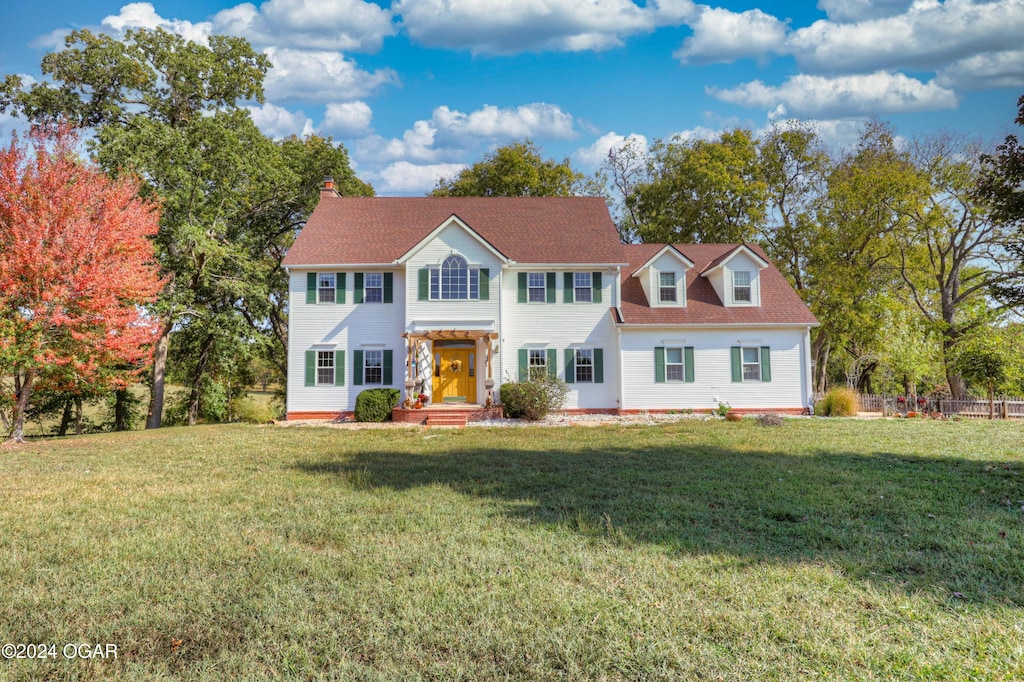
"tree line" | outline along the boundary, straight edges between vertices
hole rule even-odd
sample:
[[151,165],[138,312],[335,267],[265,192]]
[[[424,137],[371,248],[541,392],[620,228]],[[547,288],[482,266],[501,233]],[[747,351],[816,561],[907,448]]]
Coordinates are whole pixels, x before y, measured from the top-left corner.
[[[287,280],[279,264],[318,199],[321,180],[330,175],[341,195],[373,195],[373,188],[355,176],[345,146],[318,135],[272,140],[257,129],[244,103],[263,102],[263,82],[271,63],[240,37],[214,36],[203,46],[161,29],[137,29],[118,39],[84,30],[67,35],[65,48],[42,58],[44,81],[27,83],[13,74],[0,81],[0,113],[10,112],[36,125],[30,144],[13,141],[0,157],[0,308],[0,418],[8,432],[20,438],[26,415],[60,414],[59,432],[83,430],[83,401],[106,401],[110,428],[123,429],[144,419],[146,427],[228,418],[233,391],[258,381],[282,384],[287,372]],[[870,121],[851,150],[830,150],[812,126],[783,123],[756,139],[748,130],[727,131],[716,139],[656,141],[648,150],[633,142],[612,151],[599,173],[588,177],[566,161],[547,160],[530,139],[507,144],[435,187],[434,195],[602,195],[608,199],[624,242],[759,242],[823,324],[814,334],[815,387],[842,381],[855,360],[861,389],[896,382],[908,391],[943,390],[958,396],[984,382],[1023,392],[1021,307],[1024,302],[1024,154],[1014,136],[992,151],[952,133],[902,142],[884,121]],[[90,224],[94,232],[48,233],[44,226]],[[150,391],[146,405],[127,387],[141,379]],[[166,401],[167,381],[182,387],[174,400]],[[135,225],[119,242],[108,238],[124,225]],[[97,267],[103,259],[124,264],[121,270]],[[47,203],[44,192],[73,200]],[[76,157],[82,139],[88,160]],[[1024,97],[1016,122],[1024,125]]]

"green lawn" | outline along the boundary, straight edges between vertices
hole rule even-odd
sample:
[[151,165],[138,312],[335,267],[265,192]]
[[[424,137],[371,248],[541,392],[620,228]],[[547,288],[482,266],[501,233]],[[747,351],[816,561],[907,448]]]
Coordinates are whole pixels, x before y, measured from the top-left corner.
[[746,420],[741,424],[692,421],[655,427],[344,431],[331,429],[222,426],[51,439],[0,452],[0,643],[81,643],[118,645],[117,660],[0,660],[0,679],[429,679],[1024,680],[1024,469],[1021,424],[980,422],[793,420],[771,429]]

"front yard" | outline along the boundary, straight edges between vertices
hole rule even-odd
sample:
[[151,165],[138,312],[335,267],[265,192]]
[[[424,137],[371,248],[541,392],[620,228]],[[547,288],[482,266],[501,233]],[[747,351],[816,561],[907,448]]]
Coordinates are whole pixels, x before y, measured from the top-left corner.
[[[0,452],[0,643],[55,643],[58,656],[38,660],[0,660],[0,679],[197,679],[330,677],[340,679],[963,679],[1024,679],[1024,471],[1020,424],[977,422],[802,420],[775,426],[693,421],[650,427],[341,431],[332,429],[216,426],[41,441]],[[117,646],[117,658],[64,658],[66,643]]]

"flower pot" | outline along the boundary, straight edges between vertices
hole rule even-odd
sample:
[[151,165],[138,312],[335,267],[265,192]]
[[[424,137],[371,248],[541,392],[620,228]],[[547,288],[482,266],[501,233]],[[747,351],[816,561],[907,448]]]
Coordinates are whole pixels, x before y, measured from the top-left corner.
[[735,411],[730,411],[726,413],[725,418],[727,421],[738,422],[742,420],[742,415]]
[[423,404],[420,402],[416,402],[413,406],[414,409],[421,409],[423,408]]

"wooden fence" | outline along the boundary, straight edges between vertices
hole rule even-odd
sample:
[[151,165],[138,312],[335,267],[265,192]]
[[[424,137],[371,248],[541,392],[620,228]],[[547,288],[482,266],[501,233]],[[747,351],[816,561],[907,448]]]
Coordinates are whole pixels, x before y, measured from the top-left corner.
[[955,400],[947,396],[902,396],[882,394],[860,394],[861,411],[881,413],[886,416],[927,413],[940,413],[946,416],[956,416],[978,418],[1013,419],[1017,418],[1024,419],[1024,397],[997,396],[991,404],[986,398],[973,398],[962,400]]

